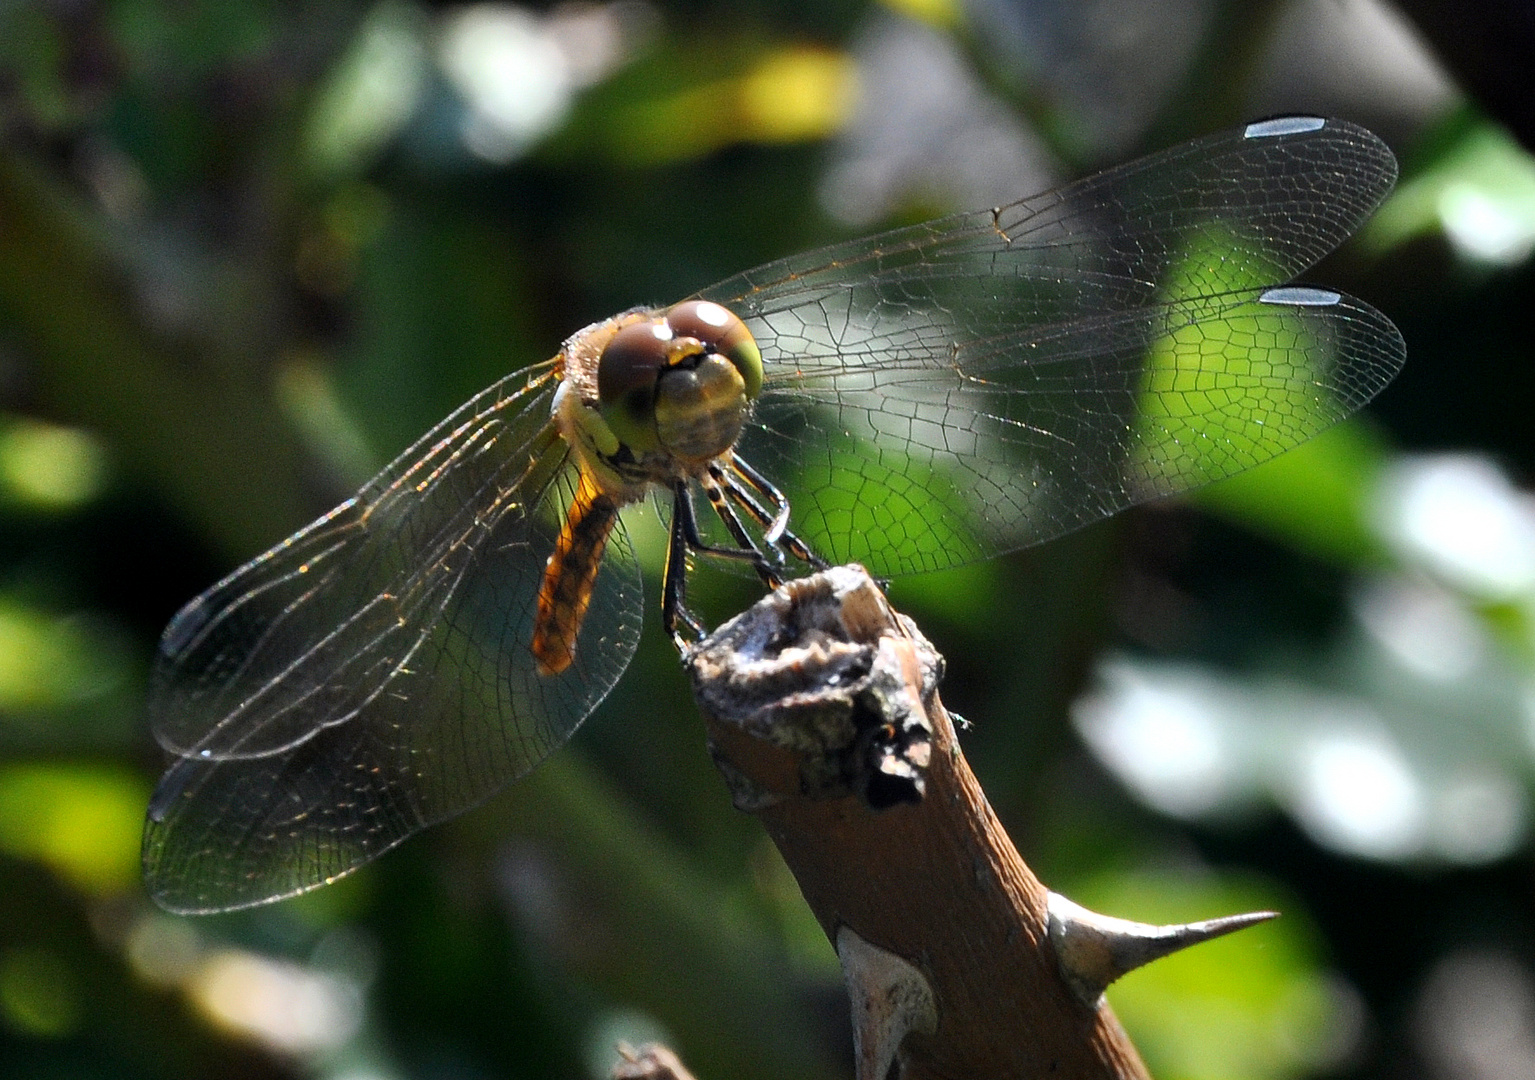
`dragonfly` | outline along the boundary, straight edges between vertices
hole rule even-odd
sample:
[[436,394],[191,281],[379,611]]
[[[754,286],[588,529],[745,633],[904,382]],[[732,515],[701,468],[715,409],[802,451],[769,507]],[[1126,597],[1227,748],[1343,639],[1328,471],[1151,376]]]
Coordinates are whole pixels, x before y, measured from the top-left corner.
[[669,308],[636,308],[574,333],[552,359],[503,377],[433,428],[350,499],[189,601],[160,640],[148,707],[155,737],[172,757],[147,810],[142,863],[151,896],[173,912],[218,912],[283,899],[338,879],[425,828],[477,805],[559,748],[612,688],[634,653],[642,622],[641,576],[621,511],[655,493],[671,507],[661,618],[684,651],[706,628],[686,607],[685,578],[692,555],[743,562],[771,587],[805,568],[858,560],[880,578],[950,567],[1046,541],[1139,503],[1230,476],[1284,452],[1359,409],[1392,379],[1406,356],[1397,328],[1362,301],[1294,281],[1355,231],[1393,188],[1397,164],[1378,137],[1345,121],[1285,116],[1202,138],[1006,206],[948,217],[776,261],[729,278]]

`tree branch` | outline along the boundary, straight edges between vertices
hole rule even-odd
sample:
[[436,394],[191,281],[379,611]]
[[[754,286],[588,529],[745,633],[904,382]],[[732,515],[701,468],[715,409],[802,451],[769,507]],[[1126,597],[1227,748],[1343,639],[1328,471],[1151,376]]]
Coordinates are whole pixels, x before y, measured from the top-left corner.
[[792,869],[810,906],[838,950],[853,997],[859,1080],[885,1080],[895,1059],[905,1079],[1048,1076],[1071,1080],[1146,1078],[1148,1074],[1107,1003],[1072,988],[1051,945],[1050,895],[1016,853],[960,752],[951,722],[935,692],[943,662],[910,621],[894,613],[877,587],[860,568],[841,567],[784,586],[701,644],[688,661],[716,760],[739,807],[759,817]]

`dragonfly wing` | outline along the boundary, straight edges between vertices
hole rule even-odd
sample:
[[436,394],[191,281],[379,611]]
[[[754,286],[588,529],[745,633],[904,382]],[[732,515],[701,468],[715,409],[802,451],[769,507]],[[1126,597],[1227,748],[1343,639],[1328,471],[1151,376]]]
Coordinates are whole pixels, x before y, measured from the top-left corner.
[[354,497],[239,569],[185,606],[162,634],[150,695],[151,724],[157,739],[171,753],[188,758],[255,758],[285,751],[326,727],[348,722],[388,685],[422,642],[482,550],[492,528],[517,529],[519,517],[532,522],[538,496],[563,464],[548,430],[553,378],[546,373],[541,378],[513,375],[474,398],[396,459]]
[[[765,355],[791,371],[804,350],[837,346],[889,321],[902,326],[953,295],[955,286],[984,278],[990,289],[965,291],[962,305],[945,313],[950,324],[980,315],[982,327],[1058,321],[1166,298],[1170,275],[1210,293],[1283,284],[1303,273],[1354,233],[1391,191],[1398,172],[1390,148],[1368,130],[1342,121],[1294,118],[1226,131],[1186,143],[997,209],[950,216],[771,262],[719,282],[698,295],[729,307],[749,323]],[[865,291],[851,310],[837,300],[860,288]],[[830,309],[823,315],[808,310],[823,301]]]
[[562,442],[548,436],[550,382],[531,385],[523,374],[478,396],[335,512],[243,568],[191,604],[166,630],[149,705],[159,739],[178,755],[152,800],[144,841],[145,877],[158,901],[175,910],[212,911],[263,902],[319,885],[379,855],[413,832],[478,803],[561,745],[617,680],[636,646],[642,615],[638,566],[621,529],[612,536],[571,667],[554,676],[540,672],[530,648],[538,591],[572,494],[574,471]]
[[764,393],[754,426],[741,441],[741,455],[784,484],[799,531],[830,559],[862,561],[880,575],[944,568],[1049,539],[1147,499],[1179,492],[1243,471],[1299,444],[1359,408],[1392,379],[1406,357],[1403,343],[1393,324],[1365,304],[1322,290],[1272,289],[1204,296],[921,349],[907,348],[894,360],[852,353],[804,364],[788,386]]
[[[743,317],[763,350],[767,386],[740,452],[787,488],[798,527],[831,558],[858,558],[884,574],[943,568],[1045,540],[1153,495],[1185,490],[1283,452],[1364,403],[1355,387],[1381,387],[1401,364],[1401,340],[1389,322],[1353,300],[1305,310],[1257,301],[1262,289],[1287,282],[1346,239],[1390,191],[1397,171],[1389,150],[1370,132],[1342,122],[1296,119],[1256,125],[1201,139],[995,211],[956,216],[772,263],[702,292]],[[1210,455],[1144,442],[1145,417],[1175,407],[1191,413],[1184,435],[1208,446],[1228,437],[1239,419],[1267,427],[1218,469]],[[1146,394],[1161,363],[1174,356],[1180,370],[1243,386],[1241,418],[1207,395],[1154,401]],[[1319,377],[1329,390],[1301,406],[1295,396]],[[1270,328],[1242,348],[1254,321]],[[1203,328],[1172,339],[1179,326]]]

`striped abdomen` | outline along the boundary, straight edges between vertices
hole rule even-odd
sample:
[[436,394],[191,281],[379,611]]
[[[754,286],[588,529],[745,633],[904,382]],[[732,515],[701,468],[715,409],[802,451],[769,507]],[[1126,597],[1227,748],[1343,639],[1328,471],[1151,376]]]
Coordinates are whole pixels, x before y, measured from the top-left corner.
[[549,557],[539,595],[537,616],[531,648],[542,675],[561,674],[573,662],[577,637],[591,600],[593,587],[607,541],[617,520],[619,505],[612,497],[600,491],[584,469],[553,553]]

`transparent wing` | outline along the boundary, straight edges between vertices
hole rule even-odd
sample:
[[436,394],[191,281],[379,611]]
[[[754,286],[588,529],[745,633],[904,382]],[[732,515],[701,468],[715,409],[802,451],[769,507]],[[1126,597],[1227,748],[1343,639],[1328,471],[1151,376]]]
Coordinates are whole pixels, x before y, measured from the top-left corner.
[[470,401],[346,503],[192,601],[164,632],[149,705],[155,734],[179,759],[168,771],[152,799],[144,844],[145,877],[156,899],[172,910],[207,911],[248,906],[321,884],[377,856],[422,827],[475,805],[561,745],[617,680],[635,648],[642,618],[638,568],[621,527],[611,538],[571,668],[556,675],[540,674],[529,646],[539,585],[573,491],[573,467],[548,425],[553,376],[513,375]]
[[1218,294],[967,343],[950,354],[948,368],[910,357],[867,369],[859,380],[837,365],[807,365],[792,391],[765,397],[741,454],[773,477],[784,477],[798,529],[833,560],[859,560],[881,575],[953,566],[1053,537],[1146,499],[1178,492],[1245,470],[1299,444],[1362,406],[1399,370],[1405,351],[1394,327],[1378,312],[1338,294],[1307,289],[1300,304],[1284,299],[1289,289]]
[[1364,305],[1328,292],[1298,303],[1277,289],[1329,252],[1361,224],[1395,183],[1395,161],[1375,135],[1346,123],[1294,117],[1201,139],[995,211],[956,216],[765,265],[702,292],[745,318],[763,350],[767,385],[740,453],[787,489],[798,529],[834,560],[857,559],[883,574],[952,566],[1053,537],[1144,499],[1188,489],[1268,460],[1358,408],[1400,369],[1405,348],[1389,321]]

